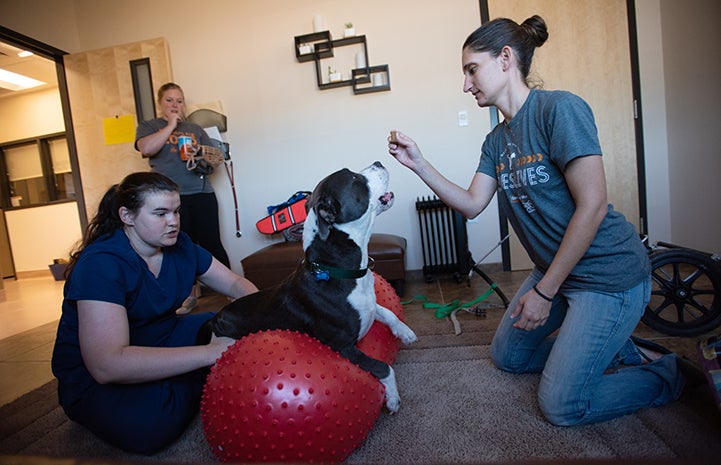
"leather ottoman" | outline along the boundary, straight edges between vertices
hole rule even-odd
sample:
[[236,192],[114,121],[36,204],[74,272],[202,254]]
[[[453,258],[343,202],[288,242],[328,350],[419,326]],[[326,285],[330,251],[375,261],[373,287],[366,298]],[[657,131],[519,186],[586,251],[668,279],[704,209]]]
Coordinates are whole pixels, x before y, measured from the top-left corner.
[[[303,257],[302,242],[298,241],[293,242],[287,241],[269,245],[257,251],[241,260],[245,277],[261,289],[278,284],[294,271]],[[375,261],[374,271],[387,280],[401,297],[404,293],[405,271],[405,259],[406,239],[397,235],[377,233],[372,235],[369,244],[369,254]]]

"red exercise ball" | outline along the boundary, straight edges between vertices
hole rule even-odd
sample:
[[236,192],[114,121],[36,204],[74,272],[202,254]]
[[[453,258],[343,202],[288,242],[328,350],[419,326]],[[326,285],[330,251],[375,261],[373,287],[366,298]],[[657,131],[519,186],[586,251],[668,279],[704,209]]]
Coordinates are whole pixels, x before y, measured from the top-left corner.
[[[204,389],[201,406],[201,417],[206,438],[217,458],[222,461],[245,462],[339,462],[348,457],[363,441],[379,416],[384,402],[384,389],[378,380],[312,337],[292,331],[265,331],[247,336],[230,347],[211,370]],[[401,344],[385,325],[375,321],[358,346],[367,355],[393,364]],[[399,297],[387,280],[374,273],[376,298],[378,303],[390,310],[403,320],[403,312]]]
[[204,432],[215,456],[221,461],[244,462],[339,462],[348,457],[366,437],[380,414],[384,399],[384,389],[378,380],[312,337],[298,332],[274,330],[251,334],[238,341],[227,350],[211,370],[204,389],[201,404],[201,415]]

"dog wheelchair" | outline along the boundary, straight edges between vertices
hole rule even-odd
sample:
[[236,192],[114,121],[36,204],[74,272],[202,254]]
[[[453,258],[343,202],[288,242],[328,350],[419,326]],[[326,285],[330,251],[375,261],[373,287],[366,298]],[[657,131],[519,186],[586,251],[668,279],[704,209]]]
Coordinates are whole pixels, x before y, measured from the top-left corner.
[[[647,247],[651,264],[652,287],[651,298],[640,321],[653,329],[672,336],[694,337],[707,333],[721,326],[721,256],[665,242],[658,242],[650,246],[646,236],[641,239]],[[480,260],[469,263],[468,282],[474,273],[478,275],[491,286],[491,291],[497,293],[506,308],[509,304],[508,300],[492,279],[480,269],[479,265],[488,254]],[[481,314],[484,306],[475,306],[474,313]],[[507,239],[503,238],[497,246]]]
[[706,333],[721,325],[721,256],[664,242],[658,242],[653,245],[647,245],[647,238],[643,238],[649,253],[649,257],[651,261],[652,287],[651,299],[644,312],[641,321],[651,328],[669,335],[691,337]]

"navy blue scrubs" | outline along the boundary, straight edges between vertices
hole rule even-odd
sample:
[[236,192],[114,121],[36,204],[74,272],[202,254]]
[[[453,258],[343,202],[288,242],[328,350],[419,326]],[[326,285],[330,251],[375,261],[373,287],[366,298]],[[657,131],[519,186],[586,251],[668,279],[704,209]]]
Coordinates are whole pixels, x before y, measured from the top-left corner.
[[124,450],[144,454],[152,454],[172,443],[187,427],[198,411],[207,368],[159,381],[135,384],[98,384],[83,364],[78,335],[77,300],[95,300],[114,303],[126,308],[129,325],[130,346],[173,347],[194,345],[198,328],[214,314],[210,313],[177,316],[175,311],[190,293],[196,277],[209,269],[213,257],[205,249],[193,243],[187,235],[181,232],[175,245],[163,249],[163,263],[157,279],[132,248],[124,232],[118,229],[111,237],[98,239],[85,248],[65,284],[62,310],[52,360],[52,372],[59,381],[58,393],[60,404],[70,419],[82,424],[99,437]]

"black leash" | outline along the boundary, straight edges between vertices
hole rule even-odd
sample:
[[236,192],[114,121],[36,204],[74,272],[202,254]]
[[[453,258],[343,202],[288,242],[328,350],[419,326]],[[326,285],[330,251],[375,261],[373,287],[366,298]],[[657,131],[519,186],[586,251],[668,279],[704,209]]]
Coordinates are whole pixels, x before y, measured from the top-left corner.
[[229,161],[224,162],[224,166],[229,179],[231,185],[232,195],[234,202],[235,213],[236,233],[236,237],[240,238],[242,235],[240,228],[239,217],[239,211],[234,180],[233,167],[233,163],[232,159],[228,162]]

